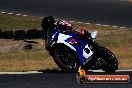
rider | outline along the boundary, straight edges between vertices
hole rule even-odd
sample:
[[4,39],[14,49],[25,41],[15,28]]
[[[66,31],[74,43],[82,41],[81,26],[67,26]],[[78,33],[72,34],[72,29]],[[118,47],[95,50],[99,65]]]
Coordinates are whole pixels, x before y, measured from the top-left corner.
[[[42,24],[41,24],[44,31],[45,31],[45,36],[44,34],[45,38],[44,36],[45,42],[45,48],[50,51],[50,49],[51,51],[50,46],[53,42],[52,37],[54,29],[55,30],[62,32],[60,33],[68,34],[72,32],[74,32],[78,38],[80,38],[87,42],[88,44],[94,47],[94,42],[91,40],[93,40],[91,36],[91,32],[90,34],[89,32],[85,30],[81,30],[80,32],[73,30],[72,25],[67,22],[63,20],[60,20],[55,23],[55,21],[53,17],[51,16],[47,16],[49,17],[45,17],[42,21]],[[93,62],[91,59],[87,65],[86,64],[87,67],[85,68],[92,66]]]
[[70,32],[74,32],[76,35],[77,36],[82,39],[89,43],[89,44],[92,43],[91,33],[87,32],[89,31],[83,30],[82,30],[79,32],[75,30],[74,31],[72,25],[67,22],[63,20],[59,20],[56,24],[60,31],[60,32],[65,33],[65,34]]
[[50,38],[52,34],[52,30],[56,29],[57,27],[61,33],[65,33],[66,34],[72,32],[74,32],[76,35],[77,36],[82,39],[89,43],[91,46],[92,44],[92,39],[90,35],[92,34],[90,33],[89,32],[85,30],[81,30],[80,32],[73,30],[72,25],[67,22],[63,20],[60,20],[55,23],[55,21],[53,17],[51,16],[47,16],[49,17],[45,17],[42,21],[42,28],[43,28],[45,32],[45,36],[44,39],[48,39],[46,38],[47,36],[47,34]]

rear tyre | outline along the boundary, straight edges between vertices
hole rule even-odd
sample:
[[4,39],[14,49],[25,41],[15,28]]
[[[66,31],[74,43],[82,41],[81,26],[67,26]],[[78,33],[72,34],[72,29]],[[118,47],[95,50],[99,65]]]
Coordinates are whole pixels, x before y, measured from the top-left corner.
[[27,31],[27,38],[30,39],[38,39],[39,36],[38,31],[37,29],[31,29]]
[[76,52],[72,50],[68,47],[64,45],[60,45],[62,46],[57,46],[53,49],[52,54],[53,58],[55,62],[63,71],[68,72],[77,72],[80,65],[79,64],[79,60],[78,60]]
[[101,53],[102,57],[101,56],[100,61],[102,64],[101,68],[102,66],[102,70],[104,70],[106,72],[115,72],[118,68],[118,61],[114,54],[109,50],[107,48],[103,47],[101,47],[100,51],[101,49]]
[[14,35],[13,31],[4,31],[1,33],[1,37],[4,39],[14,39]]
[[16,33],[15,34],[14,39],[17,40],[22,40],[26,39],[26,32],[23,30],[18,30],[14,32]]
[[2,36],[2,30],[0,28],[0,40]]

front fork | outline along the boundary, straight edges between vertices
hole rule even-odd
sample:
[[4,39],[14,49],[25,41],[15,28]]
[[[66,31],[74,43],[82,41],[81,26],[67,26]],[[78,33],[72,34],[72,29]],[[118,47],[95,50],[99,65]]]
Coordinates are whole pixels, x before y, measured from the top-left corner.
[[[89,57],[88,59],[84,60],[84,57],[83,57],[83,48],[78,47],[77,45],[76,47],[74,46],[76,49],[77,50],[77,53],[79,58],[80,66],[78,70],[80,72],[83,67],[85,69],[85,68],[91,68],[90,64],[92,64],[92,62],[91,59],[93,58],[93,55]],[[87,65],[87,67],[84,66]],[[87,65],[88,63],[89,65]],[[90,61],[90,64],[89,64]]]
[[[87,60],[85,64],[81,64],[81,66],[80,64],[81,68],[88,69],[86,70],[91,69],[95,69],[97,67],[95,65],[98,60],[100,56],[99,53],[100,55],[99,51],[99,47],[98,43],[94,42],[93,43],[92,45],[91,43],[91,48],[90,48],[92,51],[93,52],[92,56],[89,57],[91,58],[88,62]],[[89,45],[89,47],[90,47],[90,46]]]

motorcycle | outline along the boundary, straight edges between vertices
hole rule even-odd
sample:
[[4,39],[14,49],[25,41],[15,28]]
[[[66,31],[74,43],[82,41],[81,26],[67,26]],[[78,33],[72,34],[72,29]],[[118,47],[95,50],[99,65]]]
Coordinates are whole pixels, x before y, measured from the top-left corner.
[[[118,68],[118,61],[114,54],[108,49],[104,47],[99,45],[96,41],[97,31],[93,32],[90,33],[89,37],[91,37],[92,41],[92,45],[91,45],[84,40],[75,35],[77,34],[76,33],[71,31],[67,33],[66,31],[62,32],[58,31],[57,27],[56,26],[53,30],[47,31],[45,41],[45,46],[47,50],[48,50],[50,54],[53,58],[56,64],[63,70],[69,72],[77,72],[79,67],[82,66],[84,70],[95,69],[101,69],[105,71],[106,72],[115,72]],[[52,31],[52,36],[48,36],[49,32],[51,33]]]

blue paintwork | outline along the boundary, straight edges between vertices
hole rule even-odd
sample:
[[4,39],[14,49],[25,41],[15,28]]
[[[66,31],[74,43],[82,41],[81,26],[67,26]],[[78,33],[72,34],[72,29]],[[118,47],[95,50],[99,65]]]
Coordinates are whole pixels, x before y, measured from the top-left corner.
[[[72,32],[68,35],[72,36],[64,41],[70,44],[74,47],[75,48],[79,58],[80,65],[84,64],[83,63],[83,50],[87,44],[86,42],[76,37],[75,38],[76,34],[73,32]],[[56,29],[58,28],[54,28],[54,31],[53,29],[52,35],[55,35],[55,38],[57,38],[60,32]],[[72,43],[72,44],[70,42],[70,38],[73,38],[74,39],[76,43]]]

